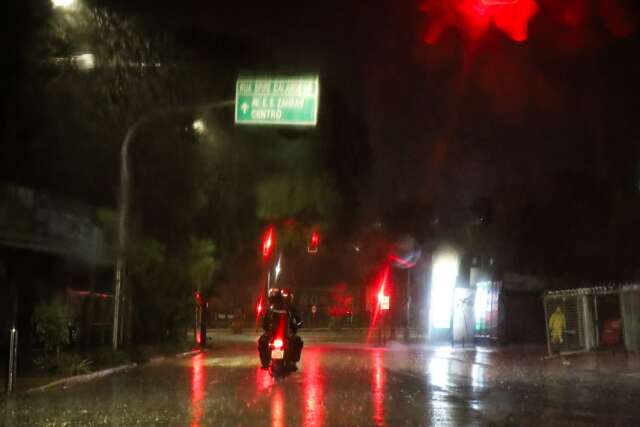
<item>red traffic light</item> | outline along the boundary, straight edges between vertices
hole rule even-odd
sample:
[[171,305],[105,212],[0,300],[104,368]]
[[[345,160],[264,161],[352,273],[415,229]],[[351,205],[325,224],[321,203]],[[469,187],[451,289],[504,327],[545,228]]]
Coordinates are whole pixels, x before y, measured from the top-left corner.
[[387,266],[385,270],[381,279],[379,291],[377,296],[378,300],[379,310],[390,310],[390,297],[387,293],[386,290],[389,273],[389,267]]
[[311,235],[310,243],[307,249],[309,253],[316,253],[318,252],[319,244],[320,237],[318,232],[314,231],[313,231]]

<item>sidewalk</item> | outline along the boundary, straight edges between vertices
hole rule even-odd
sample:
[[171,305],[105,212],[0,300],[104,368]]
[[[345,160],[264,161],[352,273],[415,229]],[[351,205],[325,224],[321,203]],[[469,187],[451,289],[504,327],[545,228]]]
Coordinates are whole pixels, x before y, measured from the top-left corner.
[[[172,356],[161,355],[153,356],[146,361],[141,363],[131,362],[116,366],[106,367],[86,374],[72,375],[72,376],[61,374],[48,374],[32,372],[26,373],[18,373],[14,388],[14,393],[27,393],[41,391],[55,387],[66,387],[73,384],[91,381],[101,377],[133,369],[139,366],[157,364],[174,358],[191,356],[199,353],[202,350],[194,350],[176,354]],[[6,379],[2,377],[3,382]]]
[[502,346],[486,348],[481,347],[464,349],[456,348],[445,350],[434,350],[434,357],[442,357],[454,362],[458,362],[481,372],[484,380],[499,383],[512,383],[517,382],[542,385],[556,383],[589,383],[597,385],[613,385],[617,383],[624,383],[637,385],[640,378],[640,355],[608,352],[574,354],[569,356],[546,358],[546,347],[541,344],[531,346]]

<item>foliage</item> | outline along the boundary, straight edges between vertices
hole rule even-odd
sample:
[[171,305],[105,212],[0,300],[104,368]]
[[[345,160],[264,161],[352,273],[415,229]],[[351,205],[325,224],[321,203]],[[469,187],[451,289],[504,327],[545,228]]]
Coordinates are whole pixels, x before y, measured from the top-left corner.
[[32,317],[32,324],[34,325],[35,331],[37,337],[43,345],[46,353],[59,352],[65,346],[69,344],[69,315],[67,307],[64,303],[61,298],[55,298],[50,301],[39,303],[35,308]]
[[133,300],[137,306],[134,313],[135,333],[138,341],[148,343],[178,341],[184,332],[184,328],[191,317],[194,300],[194,291],[199,290],[205,296],[210,292],[214,272],[219,265],[215,257],[215,245],[210,240],[191,237],[181,250],[176,249],[173,253],[167,254],[163,245],[154,240],[138,240],[131,245],[131,255],[128,259],[130,284]]
[[62,353],[56,357],[57,361],[57,369],[62,373],[68,375],[78,375],[90,373],[92,371],[93,361],[78,354]]
[[35,366],[40,370],[49,374],[78,375],[86,374],[92,372],[93,366],[93,361],[81,355],[63,352],[53,356],[47,356],[45,355],[34,360]]
[[260,183],[257,190],[258,210],[257,214],[259,218],[272,220],[304,216],[315,218],[332,218],[338,208],[340,199],[339,195],[330,184],[328,180],[318,177],[283,175],[278,175],[265,180]]
[[154,278],[161,274],[161,268],[165,260],[165,245],[154,239],[145,239],[135,238],[128,241],[127,252],[127,266],[130,276],[137,280],[141,283],[150,285]]
[[218,264],[214,256],[215,252],[215,245],[212,241],[204,239],[198,239],[191,237],[189,244],[189,250],[187,255],[186,264],[187,275],[192,289],[204,292],[208,290],[212,283],[211,279],[213,274],[218,267]]

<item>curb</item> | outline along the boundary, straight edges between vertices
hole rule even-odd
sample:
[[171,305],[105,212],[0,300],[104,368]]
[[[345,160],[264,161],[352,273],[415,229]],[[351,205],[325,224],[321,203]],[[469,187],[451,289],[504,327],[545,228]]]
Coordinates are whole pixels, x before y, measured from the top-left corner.
[[136,363],[132,363],[130,364],[124,365],[99,371],[87,374],[79,375],[61,379],[44,385],[26,390],[27,393],[42,391],[61,385],[67,386],[78,383],[86,382],[113,374],[119,372],[134,368],[139,365]]
[[197,355],[205,350],[193,350],[187,352],[179,353],[173,356],[158,356],[150,358],[146,364],[153,365],[159,364],[164,362],[170,359],[178,358],[182,358]]
[[106,369],[88,374],[78,375],[60,379],[47,384],[26,390],[25,393],[30,393],[44,391],[59,386],[64,386],[64,387],[75,384],[88,382],[93,380],[111,375],[120,372],[129,370],[139,366],[149,365],[153,365],[165,362],[166,360],[176,358],[182,358],[196,355],[202,352],[202,350],[195,350],[177,354],[173,357],[161,356],[150,358],[148,362],[140,364],[136,363],[132,363],[111,368]]

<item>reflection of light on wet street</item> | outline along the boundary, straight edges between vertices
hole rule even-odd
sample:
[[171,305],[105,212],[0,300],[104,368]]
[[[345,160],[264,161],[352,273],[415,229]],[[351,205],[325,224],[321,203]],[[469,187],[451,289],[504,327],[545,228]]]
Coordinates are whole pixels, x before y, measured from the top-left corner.
[[[636,425],[640,415],[637,381],[613,379],[606,375],[566,369],[559,360],[541,361],[527,348],[490,351],[460,348],[435,348],[431,346],[407,346],[394,342],[384,348],[359,345],[311,344],[305,347],[299,371],[277,380],[271,378],[268,371],[260,370],[256,346],[248,341],[246,345],[219,346],[202,355],[143,366],[86,383],[8,397],[0,412],[0,426],[106,425],[122,427],[144,425],[204,427],[221,426],[327,427],[332,426],[401,426],[548,425],[599,425]],[[254,358],[252,366],[226,363],[250,358]],[[614,383],[610,387],[601,385],[604,380]]]
[[285,427],[285,412],[283,390],[279,387],[275,387],[273,391],[272,400],[271,414],[272,422],[272,427]]
[[324,419],[324,394],[323,383],[324,379],[320,367],[320,360],[322,356],[321,350],[315,349],[311,349],[306,351],[304,362],[304,397],[305,401],[304,424],[305,427],[319,427],[323,425]]
[[449,358],[451,354],[451,347],[440,347],[435,350],[428,363],[428,376],[427,381],[431,386],[430,404],[432,409],[431,416],[431,425],[451,425],[452,409],[451,403],[448,400],[448,390],[451,384],[450,380],[451,368],[451,361]]
[[271,376],[267,370],[258,368],[256,371],[256,384],[258,395],[266,389],[267,389],[273,384],[273,380]]
[[373,350],[373,379],[372,383],[373,413],[374,422],[377,426],[381,426],[385,425],[384,403],[385,383],[385,376],[383,356],[383,351],[379,349]]
[[448,347],[441,347],[436,349],[434,354],[430,360],[428,365],[429,383],[440,388],[445,388],[449,385],[450,363],[449,357],[451,353],[451,349]]
[[192,418],[191,427],[200,427],[204,411],[203,405],[205,381],[205,374],[203,364],[204,353],[200,353],[193,357],[192,365],[191,386],[191,394]]
[[477,363],[473,363],[472,368],[471,376],[472,380],[472,386],[475,390],[483,388],[485,385],[485,367]]

